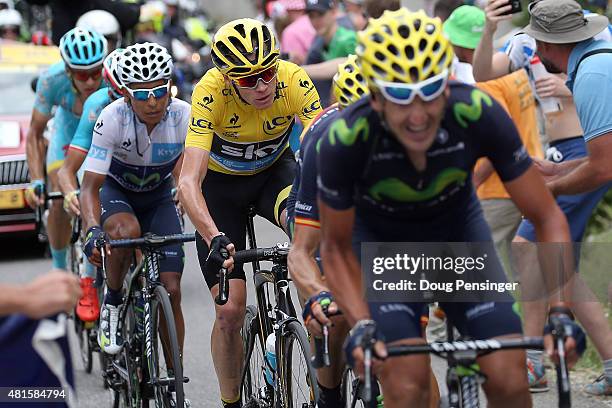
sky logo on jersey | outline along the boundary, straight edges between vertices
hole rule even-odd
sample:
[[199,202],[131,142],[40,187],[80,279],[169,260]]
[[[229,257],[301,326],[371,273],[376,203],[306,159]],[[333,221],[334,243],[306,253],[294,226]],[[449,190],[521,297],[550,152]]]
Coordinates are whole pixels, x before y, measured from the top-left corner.
[[[332,146],[336,146],[336,141],[339,140],[344,146],[352,146],[359,138],[364,142],[368,140],[369,134],[369,126],[366,117],[361,117],[356,120],[354,124],[349,128],[345,119],[336,120],[330,127],[329,134],[329,141]],[[317,146],[317,151],[319,150],[319,146]]]
[[212,144],[210,157],[220,165],[228,170],[238,172],[248,172],[260,170],[268,166],[274,162],[285,149],[288,145],[288,141],[290,129],[281,136],[272,140],[253,143],[236,143],[218,138],[214,139]]
[[182,152],[183,144],[179,143],[155,143],[151,146],[153,147],[152,154],[152,161],[155,163],[163,163],[173,159]]
[[95,159],[104,161],[107,157],[108,151],[106,148],[103,148],[94,144],[92,144],[90,148],[88,153],[88,157]]
[[430,183],[428,187],[422,190],[416,190],[398,178],[389,178],[379,181],[369,189],[369,193],[376,201],[383,201],[383,196],[397,202],[421,202],[429,200],[437,196],[448,187],[454,184],[460,184],[465,183],[468,175],[466,171],[456,168],[448,168],[443,171]]
[[481,118],[483,109],[482,105],[483,101],[487,106],[491,107],[493,103],[491,97],[482,91],[474,88],[471,93],[471,97],[472,101],[471,105],[461,102],[455,103],[453,107],[454,116],[458,123],[464,128],[468,127],[467,121],[474,122],[478,121]]

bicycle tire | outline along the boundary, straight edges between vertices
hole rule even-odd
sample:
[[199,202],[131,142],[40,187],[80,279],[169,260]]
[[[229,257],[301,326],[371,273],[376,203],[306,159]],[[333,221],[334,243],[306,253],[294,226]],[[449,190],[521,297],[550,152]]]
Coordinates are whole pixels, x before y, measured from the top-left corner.
[[[160,350],[159,345],[161,342],[162,329],[160,326],[160,316],[163,316],[166,323],[167,339],[170,343],[166,345],[166,351],[162,345],[161,355],[169,357],[172,361],[174,376],[174,380],[170,382],[174,387],[176,397],[175,401],[176,407],[183,408],[184,404],[183,372],[174,317],[168,293],[162,285],[159,285],[154,288],[153,298],[151,302],[151,330],[153,331],[152,340],[152,352],[147,356],[148,364],[147,368],[149,372],[148,378],[151,379],[153,374],[155,378],[159,378],[160,374]],[[170,385],[157,384],[153,384],[153,394],[157,407],[172,407],[168,397]],[[166,368],[166,375],[169,374]],[[154,373],[150,373],[153,368]]]
[[[112,368],[113,364],[121,364],[127,373],[127,381],[123,380],[119,381],[119,385],[115,384],[112,388],[114,393],[114,408],[131,408],[143,406],[142,390],[139,378],[138,368],[135,359],[143,355],[142,348],[142,343],[141,339],[136,338],[136,319],[133,302],[128,302],[126,306],[122,327],[124,342],[124,347],[120,350],[119,358],[115,359],[111,356],[101,357],[101,363],[105,360],[110,367],[109,371],[112,373]],[[106,378],[107,387],[110,387],[110,381],[120,378],[119,374],[115,373],[112,378]],[[105,353],[101,351],[102,356]]]
[[[559,365],[556,366],[557,381],[558,395],[558,408],[571,408],[571,387],[569,387],[569,372],[566,363],[564,359],[562,359]],[[564,388],[564,383],[562,379],[564,377],[564,373],[567,378],[567,382],[568,388]]]
[[[310,345],[305,330],[298,321],[291,321],[287,323],[283,329],[283,334],[281,348],[283,355],[276,359],[280,364],[281,368],[279,379],[281,383],[280,392],[283,399],[283,407],[288,408],[305,408],[303,407],[315,408],[317,404],[319,393],[316,377],[316,372],[311,363],[311,358]],[[302,393],[299,395],[294,395],[294,368],[296,362],[293,358],[293,349],[296,344],[298,346],[300,354],[298,364],[305,369],[306,378],[304,379],[308,385],[308,397]],[[296,381],[296,383],[301,383],[301,381]]]
[[342,399],[344,403],[343,406],[346,408],[364,408],[364,404],[362,400],[357,396],[358,389],[359,388],[355,389],[357,384],[357,388],[359,383],[358,378],[357,378],[351,368],[346,367],[343,371],[341,387]]
[[258,391],[267,384],[264,378],[265,363],[265,352],[258,322],[258,308],[254,305],[248,305],[246,308],[245,317],[241,333],[243,345],[244,359],[243,373],[242,378],[243,378],[241,386],[243,403],[246,403],[253,399],[258,400],[260,396]]

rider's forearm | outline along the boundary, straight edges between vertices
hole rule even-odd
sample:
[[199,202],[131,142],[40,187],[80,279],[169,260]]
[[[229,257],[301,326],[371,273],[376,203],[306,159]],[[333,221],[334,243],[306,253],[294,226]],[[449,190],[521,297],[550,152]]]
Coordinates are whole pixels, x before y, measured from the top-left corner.
[[81,192],[80,203],[81,201],[81,215],[83,222],[85,231],[94,226],[100,226],[100,210],[99,189],[94,190],[92,189],[86,189]]
[[493,75],[493,69],[492,65],[493,55],[493,38],[494,32],[485,28],[484,32],[478,45],[474,52],[473,59],[473,75],[476,81],[486,81],[492,79]]
[[539,220],[533,220],[538,248],[539,265],[549,294],[548,297],[551,305],[570,301],[572,294],[571,287],[575,273],[574,268],[574,256],[569,227],[565,219],[565,215],[557,205],[547,211],[547,216]]
[[61,191],[64,195],[69,193],[78,189],[78,183],[76,175],[78,167],[75,169],[71,162],[67,159],[59,170],[58,173],[58,178]]
[[219,231],[210,214],[208,209],[200,187],[194,180],[181,176],[178,186],[178,198],[196,229],[208,244],[215,236],[219,235]]
[[300,295],[303,299],[307,299],[323,291],[329,290],[323,282],[321,275],[313,254],[308,253],[305,249],[299,248],[296,249],[292,248],[288,257],[288,266],[290,275],[296,286]]
[[32,125],[28,131],[26,142],[26,156],[31,180],[44,180],[44,175],[43,161],[44,155],[44,142],[42,133],[38,133]]
[[367,303],[365,302],[361,283],[362,279],[359,264],[351,248],[342,248],[324,243],[323,241],[321,248],[321,254],[323,262],[323,269],[331,272],[326,275],[326,280],[332,292],[337,303],[351,326],[361,319],[370,319],[370,313]]

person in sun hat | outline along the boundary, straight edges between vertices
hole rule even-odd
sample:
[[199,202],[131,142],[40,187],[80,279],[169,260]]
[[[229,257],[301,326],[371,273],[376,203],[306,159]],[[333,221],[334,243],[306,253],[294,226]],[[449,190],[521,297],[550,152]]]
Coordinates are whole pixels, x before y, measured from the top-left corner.
[[[609,21],[607,17],[595,14],[584,15],[581,7],[575,0],[542,0],[529,6],[530,24],[524,28],[524,32],[535,39],[540,57],[548,63],[568,75],[566,84],[572,93],[586,142],[588,154],[585,158],[557,163],[548,161],[539,163],[540,170],[547,178],[547,185],[555,195],[570,195],[583,193],[612,185],[612,164],[608,158],[612,153],[610,142],[612,135],[612,112],[609,108],[610,95],[612,95],[612,43],[605,41],[597,41],[592,38],[607,28]],[[612,395],[612,346],[612,334],[608,334],[607,347],[597,347],[603,361],[604,373],[593,383],[587,386],[585,392],[596,395]]]

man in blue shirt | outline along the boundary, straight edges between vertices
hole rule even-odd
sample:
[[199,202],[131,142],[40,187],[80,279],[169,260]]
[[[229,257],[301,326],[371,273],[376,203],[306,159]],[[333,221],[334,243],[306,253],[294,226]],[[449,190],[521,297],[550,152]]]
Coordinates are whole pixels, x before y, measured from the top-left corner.
[[[568,74],[567,86],[572,92],[589,154],[584,158],[557,163],[549,162],[539,162],[540,171],[547,177],[547,185],[555,195],[566,195],[582,193],[596,189],[612,181],[612,162],[608,159],[612,153],[612,112],[609,108],[609,99],[612,94],[612,43],[604,41],[596,41],[592,38],[607,27],[609,22],[607,17],[594,14],[584,15],[581,7],[575,0],[542,0],[529,6],[531,16],[529,25],[523,31],[536,40],[539,54],[544,63],[555,67],[559,70]],[[587,392],[598,395],[612,395],[612,356],[602,356],[604,360],[604,374]]]

